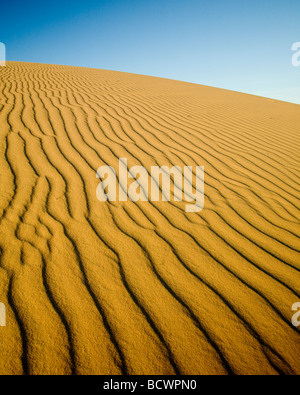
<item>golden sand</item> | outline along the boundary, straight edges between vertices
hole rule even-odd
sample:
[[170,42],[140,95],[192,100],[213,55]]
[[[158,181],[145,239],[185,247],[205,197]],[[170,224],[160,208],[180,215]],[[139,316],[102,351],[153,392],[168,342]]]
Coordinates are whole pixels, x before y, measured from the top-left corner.
[[[293,304],[300,301],[300,191],[300,106],[203,86],[124,73],[59,66],[18,63],[9,63],[0,73],[0,300],[7,308],[7,327],[0,327],[0,374],[300,374],[300,332],[291,324]],[[205,166],[205,209],[199,214],[186,213],[180,204],[175,202],[101,203],[96,199],[96,170],[103,165],[117,167],[119,158],[128,158],[129,166]]]

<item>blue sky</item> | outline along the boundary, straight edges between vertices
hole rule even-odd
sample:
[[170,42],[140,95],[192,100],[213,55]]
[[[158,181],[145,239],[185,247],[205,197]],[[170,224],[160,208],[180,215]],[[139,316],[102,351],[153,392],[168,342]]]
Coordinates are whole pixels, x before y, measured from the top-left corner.
[[130,72],[181,80],[300,103],[300,67],[293,67],[291,60],[293,53],[291,49],[294,42],[300,42],[300,0],[131,0],[85,0],[19,1],[1,2],[0,42],[6,43],[8,60],[72,65]]

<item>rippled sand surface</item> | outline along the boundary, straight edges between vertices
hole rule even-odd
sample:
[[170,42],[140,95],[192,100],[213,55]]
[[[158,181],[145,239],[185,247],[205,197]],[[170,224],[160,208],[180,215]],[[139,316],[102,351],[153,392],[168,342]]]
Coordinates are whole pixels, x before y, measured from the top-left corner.
[[[293,304],[300,301],[300,187],[300,106],[292,104],[181,82],[115,72],[59,66],[18,63],[10,63],[0,70],[0,300],[7,307],[7,327],[0,327],[0,374],[300,374],[300,333],[291,323]],[[96,197],[96,170],[103,165],[118,167],[118,158],[127,158],[130,166],[143,165],[150,171],[150,166],[205,166],[205,209],[199,213],[186,213],[180,202],[144,202],[100,203]]]

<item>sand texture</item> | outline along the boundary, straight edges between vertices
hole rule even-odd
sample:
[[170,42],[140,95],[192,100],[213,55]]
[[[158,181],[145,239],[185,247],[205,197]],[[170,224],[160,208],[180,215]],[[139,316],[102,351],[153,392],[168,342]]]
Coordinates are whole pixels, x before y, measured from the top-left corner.
[[[0,374],[300,374],[300,332],[292,324],[292,305],[300,300],[300,165],[300,106],[208,87],[162,79],[100,70],[21,63],[8,63],[0,72],[0,301],[7,307],[7,327],[0,327]],[[205,209],[200,213],[186,213],[181,202],[99,202],[96,197],[97,185],[96,170],[103,165],[118,167],[118,158],[128,158],[129,166],[205,166]]]

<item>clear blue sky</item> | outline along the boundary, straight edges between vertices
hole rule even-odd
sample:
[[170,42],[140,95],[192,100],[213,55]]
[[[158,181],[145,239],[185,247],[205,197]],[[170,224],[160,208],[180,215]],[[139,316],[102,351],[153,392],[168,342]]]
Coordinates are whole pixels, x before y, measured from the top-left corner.
[[291,49],[294,42],[300,42],[300,0],[97,0],[58,0],[46,1],[40,0],[16,1],[1,1],[0,14],[0,42],[6,43],[8,60],[72,65],[131,72],[187,81],[265,96],[300,103],[300,68],[293,67],[291,61],[292,53]]

